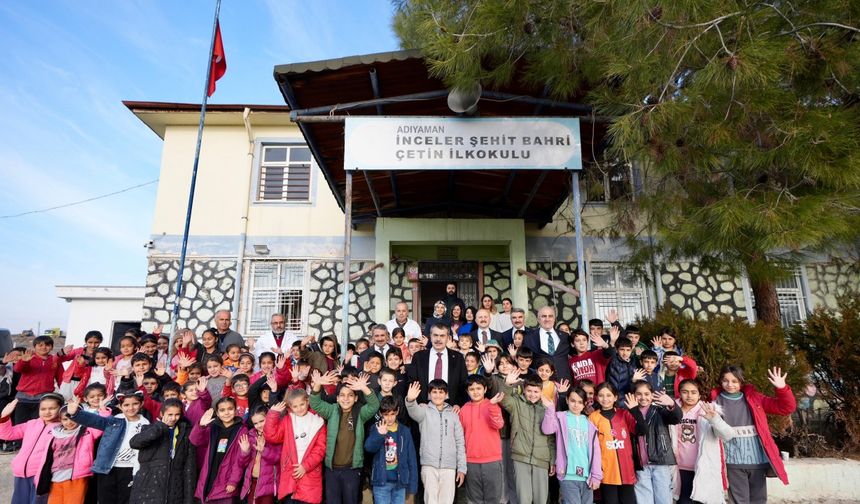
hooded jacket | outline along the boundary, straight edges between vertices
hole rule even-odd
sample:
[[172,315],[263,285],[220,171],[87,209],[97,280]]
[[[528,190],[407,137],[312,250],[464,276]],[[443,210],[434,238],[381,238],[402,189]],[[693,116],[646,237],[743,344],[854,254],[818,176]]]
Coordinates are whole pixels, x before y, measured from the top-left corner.
[[533,403],[528,402],[522,394],[516,392],[514,388],[506,386],[504,397],[501,402],[504,409],[510,413],[511,425],[511,458],[516,461],[546,469],[556,460],[554,435],[547,435],[542,432],[541,426],[546,410],[541,401]]
[[380,434],[374,425],[365,444],[365,449],[373,455],[371,482],[371,486],[384,486],[388,481],[387,477],[385,440],[389,435],[394,439],[397,447],[397,466],[395,470],[397,477],[396,487],[405,489],[408,494],[417,494],[418,478],[418,467],[411,432],[404,424],[398,424],[396,431]]
[[[568,444],[567,411],[556,412],[554,407],[547,408],[541,427],[544,434],[554,434],[556,439],[556,474],[560,480],[565,478],[567,470],[567,450]],[[602,453],[596,427],[589,420],[588,425],[588,441],[587,446],[590,471],[586,484],[600,483],[603,477],[602,466]]]
[[[255,489],[255,497],[268,496],[278,497],[278,480],[282,470],[286,473],[288,468],[279,466],[282,449],[281,444],[267,441],[260,455],[260,466]],[[251,483],[253,478],[253,470],[257,453],[256,448],[257,439],[266,433],[260,434],[254,428],[250,428],[248,436],[251,447],[251,454],[245,472],[240,496],[244,499],[249,495]],[[290,466],[288,474],[292,475],[292,466]]]
[[419,404],[414,401],[406,401],[406,406],[409,416],[419,425],[420,439],[420,453],[419,458],[422,466],[427,466],[439,469],[454,469],[459,473],[467,474],[467,466],[464,433],[459,417],[453,411],[452,405],[446,404],[441,411],[432,404]]
[[14,476],[22,478],[34,477],[34,483],[38,485],[38,480],[46,460],[53,437],[51,433],[54,428],[59,425],[59,422],[50,422],[46,423],[40,418],[32,419],[27,422],[13,426],[9,418],[0,419],[0,439],[9,441],[22,440],[22,444],[18,453],[12,460],[12,471]]
[[[701,415],[701,402],[693,410],[700,413],[696,421],[696,434],[699,438],[691,497],[693,501],[705,504],[725,504],[726,500],[725,493],[728,485],[727,478],[723,457],[723,447],[722,442],[734,438],[734,430],[722,418],[722,408],[717,404],[713,404],[717,412],[716,416],[710,420]],[[677,457],[680,441],[679,432],[682,426],[678,425],[670,428],[670,434],[672,439],[673,449]],[[673,495],[677,498],[680,494],[681,483],[679,468],[675,466],[673,472]],[[677,401],[679,407],[681,403]]]
[[[237,498],[241,489],[244,472],[244,468],[251,456],[251,451],[242,454],[238,441],[241,436],[247,434],[247,430],[244,425],[240,425],[237,433],[228,446],[224,457],[218,468],[210,468],[212,456],[211,444],[212,438],[211,424],[204,427],[198,423],[193,426],[190,436],[190,440],[194,445],[206,448],[206,456],[198,463],[201,467],[200,475],[197,481],[195,497],[203,501],[222,499]],[[208,494],[204,496],[207,479],[210,470],[218,471]],[[229,484],[236,488],[231,492],[227,492],[226,488]],[[234,421],[241,423],[241,419],[237,417]]]
[[[676,461],[669,431],[671,425],[675,425],[681,422],[682,414],[679,407],[674,407],[670,410],[662,406],[651,404],[644,416],[638,406],[630,411],[636,421],[636,431],[637,437],[645,437],[646,454],[641,454],[649,465],[675,465]],[[641,462],[638,458],[635,462],[637,470],[641,469]]]
[[189,438],[193,426],[186,418],[180,418],[176,425],[176,444],[171,455],[173,440],[170,427],[160,421],[144,427],[141,432],[133,436],[129,443],[132,448],[139,450],[138,458],[141,468],[135,476],[129,503],[134,504],[193,504],[197,474],[196,467],[196,451]]
[[[327,428],[323,419],[311,411],[306,414],[313,417],[312,430],[315,429],[312,440],[305,453],[303,458],[299,461],[296,448],[293,423],[289,413],[283,417],[276,411],[270,410],[267,415],[264,431],[267,443],[282,443],[280,454],[280,464],[278,488],[278,498],[282,499],[288,495],[292,494],[295,500],[311,503],[318,503],[322,501],[323,483],[323,461],[326,455]],[[305,476],[297,480],[292,475],[292,471],[296,463],[302,464],[306,471]]]

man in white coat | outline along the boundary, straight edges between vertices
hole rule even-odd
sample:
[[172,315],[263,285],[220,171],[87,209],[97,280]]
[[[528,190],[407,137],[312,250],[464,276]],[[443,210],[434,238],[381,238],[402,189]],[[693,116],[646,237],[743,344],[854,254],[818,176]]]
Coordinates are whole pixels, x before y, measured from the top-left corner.
[[298,335],[286,330],[286,320],[284,314],[276,313],[271,316],[270,325],[272,331],[261,336],[254,342],[253,350],[258,366],[261,353],[270,352],[277,354],[289,354],[293,342],[300,339]]
[[392,334],[394,329],[398,327],[404,328],[405,336],[405,341],[409,341],[414,338],[421,338],[422,334],[422,330],[418,323],[414,320],[409,318],[409,311],[408,304],[404,302],[398,302],[395,308],[395,317],[387,322],[386,325],[389,335]]

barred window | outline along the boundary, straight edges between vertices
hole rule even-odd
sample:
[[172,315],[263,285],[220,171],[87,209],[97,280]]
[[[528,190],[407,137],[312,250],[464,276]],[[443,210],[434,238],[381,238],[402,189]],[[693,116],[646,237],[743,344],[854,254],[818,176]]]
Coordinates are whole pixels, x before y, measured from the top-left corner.
[[619,321],[625,324],[631,323],[637,318],[649,315],[648,298],[645,282],[630,268],[608,264],[592,264],[590,271],[592,290],[591,296],[593,304],[594,317],[603,319],[610,309],[617,309]]
[[266,144],[262,148],[260,167],[259,185],[257,195],[257,201],[301,202],[306,202],[310,200],[311,177],[311,154],[309,149],[306,145]]
[[776,282],[776,288],[782,327],[788,327],[806,319],[806,313],[800,274],[800,270],[795,270],[792,275]]
[[284,315],[286,322],[286,330],[303,333],[306,310],[304,306],[305,296],[306,263],[302,261],[253,261],[251,266],[247,323],[245,332],[250,336],[255,336],[269,332],[271,316],[276,313]]

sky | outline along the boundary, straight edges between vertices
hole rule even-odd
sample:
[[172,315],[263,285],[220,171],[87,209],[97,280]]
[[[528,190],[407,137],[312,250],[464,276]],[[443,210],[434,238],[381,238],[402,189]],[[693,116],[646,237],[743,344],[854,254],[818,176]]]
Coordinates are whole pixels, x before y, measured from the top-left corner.
[[[157,180],[162,146],[160,139],[121,104],[122,100],[200,103],[203,94],[215,0],[124,0],[115,2],[42,0],[38,2],[0,2],[0,43],[5,55],[0,60],[0,326],[14,331],[65,326],[69,306],[56,296],[55,285],[143,285],[146,274],[146,243],[149,239],[157,182],[113,196],[66,208],[15,217],[9,216],[79,201]],[[209,103],[284,104],[271,73],[275,65],[394,50],[399,46],[390,26],[392,10],[389,0],[222,0],[220,21],[228,68]]]

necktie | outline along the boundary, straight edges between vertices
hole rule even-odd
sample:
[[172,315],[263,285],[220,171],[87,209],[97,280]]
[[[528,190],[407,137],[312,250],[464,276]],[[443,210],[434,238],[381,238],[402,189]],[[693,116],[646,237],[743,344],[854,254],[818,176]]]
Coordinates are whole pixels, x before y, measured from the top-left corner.
[[434,379],[442,379],[443,364],[442,359],[442,352],[436,352],[437,360],[435,366],[434,375]]
[[488,334],[486,330],[483,330],[482,333],[482,339],[481,343],[485,345],[488,339]]
[[555,343],[553,336],[551,332],[547,331],[546,333],[547,339],[547,353],[551,355],[555,353],[556,346]]
[[385,355],[384,347],[377,347],[377,352],[383,355]]

